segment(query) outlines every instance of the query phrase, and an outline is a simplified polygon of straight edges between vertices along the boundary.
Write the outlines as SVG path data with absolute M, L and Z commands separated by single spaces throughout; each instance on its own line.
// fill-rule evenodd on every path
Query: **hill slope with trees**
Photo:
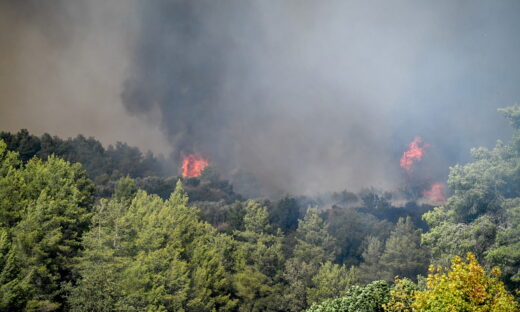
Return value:
M 316 197 L 288 196 L 277 199 L 244 199 L 211 168 L 198 177 L 183 179 L 161 168 L 161 160 L 150 154 L 145 156 L 137 149 L 121 144 L 105 149 L 96 140 L 80 137 L 64 140 L 46 135 L 38 138 L 23 130 L 16 134 L 2 133 L 0 143 L 0 311 L 305 311 L 491 311 L 517 311 L 520 263 L 520 106 L 502 110 L 516 131 L 510 143 L 499 142 L 493 150 L 473 149 L 474 162 L 452 167 L 448 181 L 452 194 L 442 206 L 434 207 L 410 200 L 405 206 L 394 206 L 389 194 L 371 189 L 356 194 L 345 191 Z

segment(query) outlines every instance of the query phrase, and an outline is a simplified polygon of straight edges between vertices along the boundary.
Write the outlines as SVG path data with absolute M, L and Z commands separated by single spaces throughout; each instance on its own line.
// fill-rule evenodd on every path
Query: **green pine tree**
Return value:
M 300 220 L 296 233 L 296 244 L 293 251 L 293 257 L 287 261 L 284 276 L 288 285 L 285 289 L 284 296 L 286 301 L 287 309 L 291 311 L 301 311 L 307 308 L 312 303 L 309 293 L 313 286 L 313 279 L 318 273 L 322 265 L 328 261 L 332 261 L 335 257 L 335 240 L 327 231 L 328 227 L 318 214 L 317 209 L 309 208 L 303 220 Z

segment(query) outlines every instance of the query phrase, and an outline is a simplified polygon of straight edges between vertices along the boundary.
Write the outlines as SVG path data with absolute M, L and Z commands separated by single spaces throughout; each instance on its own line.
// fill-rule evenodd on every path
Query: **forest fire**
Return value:
M 424 149 L 430 145 L 428 144 L 423 144 L 423 141 L 421 137 L 415 137 L 413 141 L 408 145 L 408 150 L 404 152 L 400 160 L 400 166 L 406 170 L 410 174 L 413 170 L 413 166 L 416 162 L 421 160 L 424 154 Z
M 443 202 L 447 199 L 446 198 L 443 193 L 444 188 L 444 184 L 440 183 L 434 183 L 429 190 L 424 190 L 423 192 L 423 196 L 433 202 Z
M 186 178 L 187 177 L 199 177 L 204 169 L 207 167 L 208 163 L 207 159 L 201 156 L 194 154 L 189 154 L 183 157 L 182 168 L 182 176 Z

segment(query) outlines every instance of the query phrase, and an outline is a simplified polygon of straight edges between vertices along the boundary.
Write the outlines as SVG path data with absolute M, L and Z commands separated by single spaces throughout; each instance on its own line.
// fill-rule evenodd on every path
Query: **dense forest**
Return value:
M 66 140 L 46 134 L 38 137 L 23 129 L 17 133 L 1 132 L 0 137 L 0 310 L 9 311 L 518 311 L 520 283 L 520 105 L 500 110 L 515 129 L 510 143 L 498 142 L 494 149 L 477 148 L 472 150 L 473 162 L 451 167 L 447 183 L 451 195 L 438 207 L 410 196 L 404 204 L 394 201 L 391 193 L 370 189 L 354 192 L 344 191 L 314 196 L 283 196 L 279 198 L 253 198 L 236 193 L 231 183 L 222 179 L 215 167 L 207 166 L 199 177 L 183 177 L 163 158 L 120 143 L 105 149 L 99 141 L 81 136 Z

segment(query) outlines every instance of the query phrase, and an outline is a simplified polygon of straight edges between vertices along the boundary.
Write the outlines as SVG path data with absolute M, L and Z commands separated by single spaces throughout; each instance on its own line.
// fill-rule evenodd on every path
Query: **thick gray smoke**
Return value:
M 408 179 L 399 165 L 400 155 L 415 136 L 421 136 L 430 146 L 418 171 L 433 182 L 445 180 L 449 165 L 469 160 L 468 149 L 474 146 L 492 146 L 497 138 L 507 139 L 510 133 L 507 123 L 495 112 L 497 108 L 518 103 L 520 96 L 520 35 L 520 1 L 321 1 L 157 0 L 153 1 L 107 1 L 115 7 L 121 6 L 121 13 L 97 18 L 96 23 L 86 23 L 85 31 L 113 25 L 113 19 L 126 21 L 106 30 L 113 42 L 107 41 L 107 46 L 121 53 L 129 68 L 117 74 L 121 104 L 130 115 L 160 128 L 167 138 L 176 159 L 183 153 L 197 152 L 207 157 L 229 178 L 240 171 L 253 173 L 267 192 L 315 193 L 320 191 L 369 186 L 396 188 Z M 88 7 L 106 6 L 103 1 L 83 4 Z M 129 39 L 121 45 L 120 31 Z M 78 20 L 72 19 L 64 23 L 74 25 Z M 114 123 L 108 126 L 118 130 L 119 124 Z
M 519 98 L 520 67 L 516 59 L 519 51 L 520 2 L 456 1 L 418 2 L 414 1 L 154 1 L 145 3 L 141 9 L 141 28 L 131 77 L 126 81 L 122 99 L 129 112 L 139 115 L 159 110 L 162 117 L 161 126 L 174 145 L 176 153 L 197 152 L 209 157 L 226 172 L 240 168 L 252 172 L 264 183 L 274 188 L 296 192 L 319 191 L 334 188 L 373 185 L 384 187 L 396 186 L 403 177 L 398 160 L 407 143 L 418 134 L 431 144 L 426 155 L 431 179 L 444 179 L 449 165 L 466 160 L 468 148 L 477 145 L 492 145 L 496 138 L 507 137 L 507 125 L 496 112 L 497 107 L 514 104 Z

